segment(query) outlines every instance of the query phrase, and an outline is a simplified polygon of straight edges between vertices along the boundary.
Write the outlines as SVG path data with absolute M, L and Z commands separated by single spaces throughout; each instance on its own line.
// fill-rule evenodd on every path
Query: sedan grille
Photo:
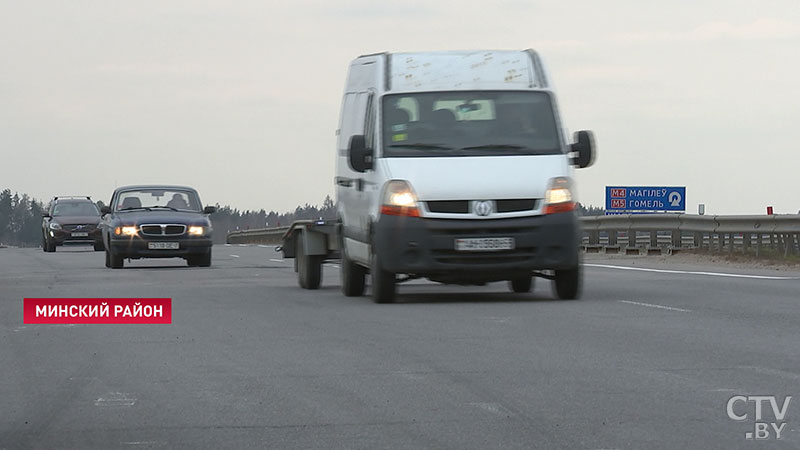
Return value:
M 155 236 L 175 236 L 184 234 L 186 231 L 186 225 L 180 224 L 144 224 L 140 226 L 140 232 L 142 235 Z

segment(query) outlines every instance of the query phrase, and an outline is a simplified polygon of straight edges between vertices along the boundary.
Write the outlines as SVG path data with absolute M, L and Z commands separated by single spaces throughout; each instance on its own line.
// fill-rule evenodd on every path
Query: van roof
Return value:
M 547 89 L 549 85 L 541 60 L 533 49 L 526 50 L 488 50 L 382 53 L 360 56 L 359 60 L 383 60 L 384 90 L 389 91 L 419 91 L 445 89 L 487 89 L 510 90 Z

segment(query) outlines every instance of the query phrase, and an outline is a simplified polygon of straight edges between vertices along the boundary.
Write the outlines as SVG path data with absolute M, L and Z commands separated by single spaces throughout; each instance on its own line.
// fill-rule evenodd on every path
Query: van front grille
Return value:
M 465 200 L 450 200 L 446 201 L 427 201 L 428 210 L 435 213 L 451 213 L 464 214 L 469 213 L 469 201 Z
M 496 201 L 496 209 L 498 213 L 505 213 L 512 212 L 527 211 L 536 209 L 537 199 L 505 199 Z
M 426 201 L 428 211 L 435 213 L 460 214 L 470 214 L 470 200 L 442 200 L 440 201 Z M 494 213 L 507 213 L 527 211 L 531 211 L 536 210 L 538 199 L 502 199 L 498 200 L 494 200 Z

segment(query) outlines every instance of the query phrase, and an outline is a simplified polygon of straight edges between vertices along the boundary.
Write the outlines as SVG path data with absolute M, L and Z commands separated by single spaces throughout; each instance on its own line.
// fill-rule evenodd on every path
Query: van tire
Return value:
M 384 270 L 381 263 L 381 259 L 378 254 L 373 254 L 372 259 L 371 276 L 373 301 L 376 303 L 393 303 L 396 295 L 396 278 L 395 274 Z
M 512 292 L 517 293 L 526 293 L 530 292 L 533 286 L 533 276 L 528 274 L 527 276 L 516 278 L 509 281 L 509 286 Z
M 582 274 L 580 266 L 576 266 L 575 268 L 562 270 L 555 270 L 555 274 L 553 282 L 553 286 L 556 297 L 562 300 L 572 300 L 577 299 L 580 297 L 582 285 Z
M 341 249 L 341 265 L 340 269 L 341 277 L 341 288 L 343 295 L 350 297 L 363 296 L 365 289 L 366 269 L 353 261 L 348 257 L 346 250 L 342 244 Z
M 322 261 L 322 257 L 315 255 L 306 255 L 303 246 L 302 239 L 296 239 L 296 249 L 295 256 L 297 265 L 298 277 L 298 282 L 301 288 L 313 290 L 318 289 L 321 283 Z

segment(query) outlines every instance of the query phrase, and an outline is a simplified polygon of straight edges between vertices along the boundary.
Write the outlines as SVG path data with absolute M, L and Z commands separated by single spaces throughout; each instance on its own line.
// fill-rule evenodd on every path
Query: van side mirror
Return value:
M 216 212 L 216 210 L 217 210 L 215 206 L 207 206 L 203 209 L 203 213 L 206 214 L 212 214 Z
M 571 151 L 577 154 L 571 158 L 571 163 L 580 168 L 585 168 L 590 166 L 594 163 L 595 155 L 595 146 L 593 134 L 591 131 L 577 131 L 574 136 L 575 142 L 570 147 Z
M 108 206 L 103 206 L 100 208 L 101 216 L 103 216 L 111 213 L 111 208 Z
M 348 163 L 352 169 L 358 172 L 364 172 L 367 170 L 372 168 L 373 158 L 373 150 L 366 147 L 366 140 L 364 135 L 355 135 L 350 138 L 348 153 Z

